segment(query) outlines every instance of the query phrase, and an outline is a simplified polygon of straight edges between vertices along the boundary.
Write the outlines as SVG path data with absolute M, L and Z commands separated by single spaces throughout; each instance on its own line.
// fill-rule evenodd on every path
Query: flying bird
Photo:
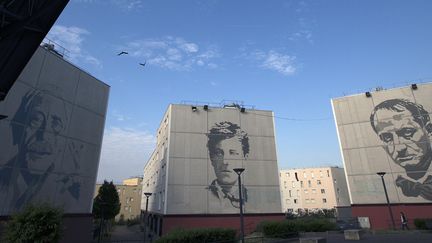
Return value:
M 144 63 L 140 63 L 138 64 L 144 67 L 146 64 L 146 60 Z
M 124 54 L 128 54 L 128 52 L 122 51 L 116 55 L 119 56 Z

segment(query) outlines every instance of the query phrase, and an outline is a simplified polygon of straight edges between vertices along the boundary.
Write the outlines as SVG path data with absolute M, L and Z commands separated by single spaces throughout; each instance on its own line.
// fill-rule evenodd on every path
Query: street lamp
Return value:
M 244 229 L 243 212 L 243 207 L 242 190 L 241 178 L 241 174 L 245 169 L 243 168 L 236 168 L 232 170 L 236 173 L 237 173 L 238 177 L 239 191 L 239 196 L 240 204 L 239 202 L 240 210 L 240 220 L 241 232 L 240 236 L 241 238 L 241 242 L 244 243 Z
M 152 194 L 153 193 L 145 192 L 144 194 L 146 197 L 146 205 L 144 219 L 144 241 L 142 242 L 146 242 L 147 234 L 146 236 L 147 222 L 147 218 L 148 206 L 148 202 L 149 198 Z
M 394 231 L 396 227 L 395 228 L 395 223 L 393 215 L 390 204 L 388 195 L 384 179 L 384 174 L 385 176 L 386 172 L 377 172 L 377 176 L 378 174 L 381 178 L 385 194 L 387 202 L 388 208 L 392 223 L 393 229 Z

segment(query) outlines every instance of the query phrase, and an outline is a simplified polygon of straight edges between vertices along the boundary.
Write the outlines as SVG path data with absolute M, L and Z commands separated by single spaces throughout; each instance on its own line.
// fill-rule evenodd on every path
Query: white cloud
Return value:
M 141 0 L 111 0 L 110 2 L 115 5 L 122 9 L 123 10 L 129 11 L 139 9 L 143 7 L 143 1 Z
M 167 69 L 180 71 L 191 70 L 196 67 L 206 67 L 214 69 L 218 66 L 212 61 L 220 56 L 218 49 L 212 45 L 205 48 L 200 47 L 198 44 L 185 40 L 179 37 L 173 37 L 169 36 L 164 38 L 134 40 L 119 48 L 119 50 L 127 50 L 130 54 L 130 56 L 143 60 L 143 59 L 147 60 L 148 65 L 152 65 L 161 67 Z
M 105 179 L 109 180 L 113 180 L 118 182 L 131 176 L 142 175 L 144 166 L 155 147 L 156 138 L 148 132 L 144 130 L 133 129 L 114 127 L 105 130 L 102 148 L 98 176 L 97 180 L 101 181 Z
M 61 46 L 56 48 L 60 53 L 64 53 L 63 52 L 62 48 L 66 49 L 66 58 L 68 58 L 74 62 L 82 62 L 90 64 L 100 68 L 102 67 L 102 62 L 82 48 L 85 36 L 91 34 L 87 30 L 74 26 L 69 27 L 60 25 L 56 25 L 52 27 L 47 36 L 48 39 L 56 43 Z
M 283 54 L 277 52 L 272 50 L 271 50 L 267 52 L 259 51 L 254 52 L 252 55 L 255 59 L 256 60 L 260 62 L 259 66 L 265 69 L 276 71 L 284 75 L 291 75 L 295 73 L 296 71 L 296 67 L 294 63 L 296 57 Z

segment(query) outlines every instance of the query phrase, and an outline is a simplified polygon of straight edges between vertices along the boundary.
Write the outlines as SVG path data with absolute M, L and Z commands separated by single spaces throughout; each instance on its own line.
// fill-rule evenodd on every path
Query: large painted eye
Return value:
M 414 128 L 404 128 L 400 129 L 400 130 L 396 132 L 398 136 L 404 137 L 406 139 L 411 139 L 416 131 L 418 130 Z
M 393 140 L 393 134 L 391 133 L 382 133 L 379 135 L 381 140 L 386 143 L 392 142 Z
M 230 155 L 237 155 L 240 154 L 236 151 L 238 150 L 232 149 L 229 150 Z
M 43 113 L 39 112 L 33 112 L 30 118 L 30 126 L 33 128 L 40 128 L 43 124 L 45 120 L 45 117 Z
M 58 117 L 56 116 L 52 116 L 51 125 L 51 127 L 54 132 L 55 133 L 59 133 L 63 128 L 63 124 L 62 120 Z

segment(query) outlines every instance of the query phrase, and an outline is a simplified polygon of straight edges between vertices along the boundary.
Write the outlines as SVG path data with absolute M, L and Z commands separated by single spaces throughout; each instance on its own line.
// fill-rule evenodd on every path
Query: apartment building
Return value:
M 141 209 L 140 211 L 141 203 L 142 179 L 142 177 L 134 177 L 123 180 L 122 184 L 118 185 L 115 185 L 119 196 L 119 200 L 121 205 L 119 214 L 115 218 L 116 221 L 121 220 L 131 220 L 136 219 L 140 217 Z M 95 192 L 95 198 L 98 193 L 99 188 L 102 184 L 97 184 Z
M 331 209 L 337 207 L 341 207 L 350 206 L 348 190 L 343 168 L 333 167 L 323 167 L 321 168 L 306 168 L 296 169 L 280 170 L 280 183 L 282 206 L 283 212 L 290 212 L 297 213 L 301 209 L 307 210 L 324 209 Z

